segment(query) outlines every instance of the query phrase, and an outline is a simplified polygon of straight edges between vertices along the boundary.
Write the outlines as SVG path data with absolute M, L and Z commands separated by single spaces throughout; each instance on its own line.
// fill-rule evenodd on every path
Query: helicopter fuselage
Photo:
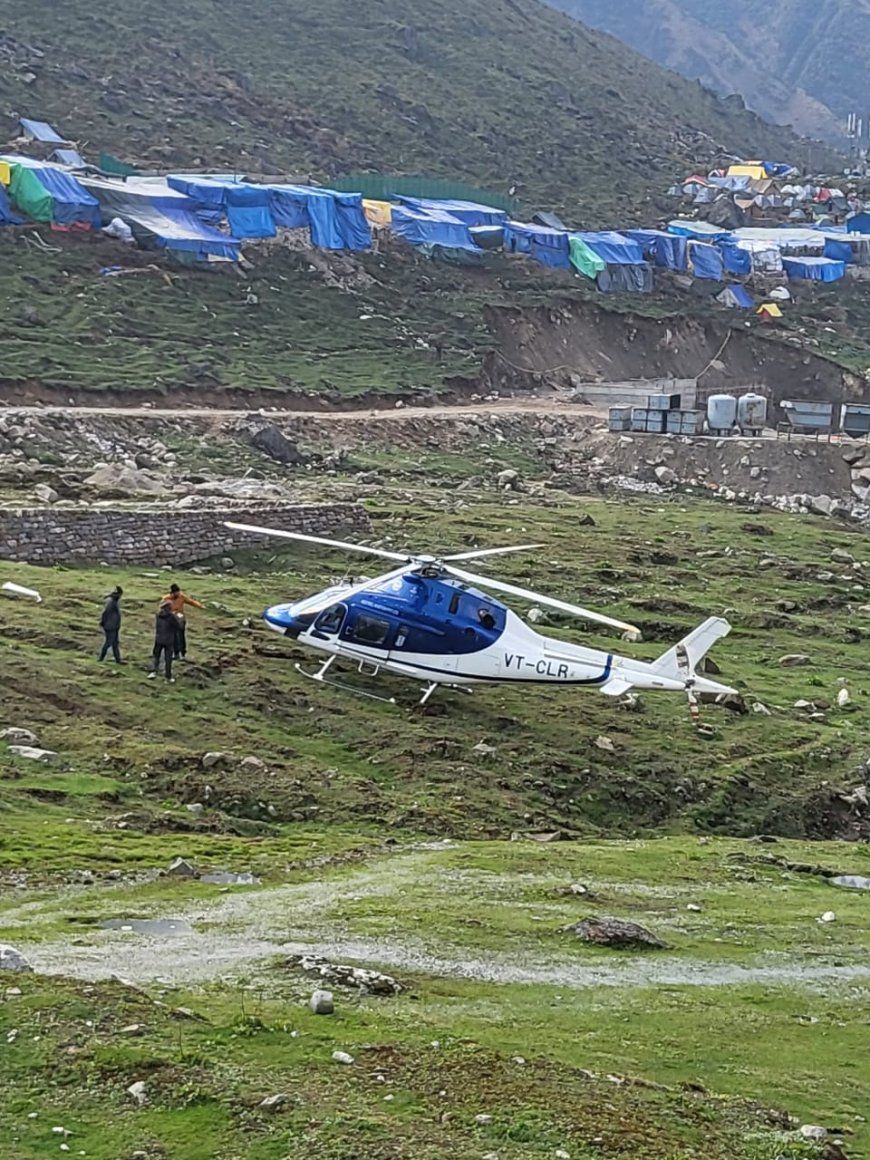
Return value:
M 541 683 L 619 688 L 625 686 L 677 691 L 685 689 L 687 683 L 676 675 L 658 672 L 652 664 L 541 635 L 498 600 L 456 580 L 411 574 L 388 580 L 379 586 L 341 600 L 348 587 L 336 586 L 300 602 L 273 606 L 263 615 L 267 626 L 307 647 L 377 669 L 435 684 L 461 685 L 485 682 Z

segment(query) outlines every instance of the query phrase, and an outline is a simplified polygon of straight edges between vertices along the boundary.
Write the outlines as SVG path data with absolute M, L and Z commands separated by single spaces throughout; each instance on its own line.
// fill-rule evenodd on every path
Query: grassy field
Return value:
M 837 795 L 866 779 L 867 615 L 853 575 L 830 561 L 834 547 L 868 558 L 868 538 L 828 522 L 670 502 L 522 498 L 516 507 L 471 490 L 461 506 L 433 494 L 411 508 L 388 488 L 370 508 L 376 536 L 425 550 L 538 538 L 547 546 L 537 557 L 500 560 L 494 573 L 628 616 L 645 632 L 636 654 L 653 657 L 705 615 L 727 612 L 735 630 L 714 652 L 724 677 L 772 715 L 703 709 L 714 736 L 698 737 L 680 698 L 646 696 L 633 713 L 591 693 L 495 688 L 436 696 L 427 712 L 413 712 L 414 686 L 386 679 L 399 709 L 303 682 L 288 662 L 304 657 L 256 623 L 265 604 L 316 589 L 345 562 L 303 550 L 238 558 L 237 571 L 179 577 L 208 607 L 192 616 L 190 657 L 173 688 L 143 679 L 154 602 L 169 578 L 153 572 L 6 567 L 5 573 L 44 592 L 42 607 L 5 600 L 0 609 L 6 679 L 3 724 L 30 728 L 60 759 L 47 767 L 0 754 L 0 939 L 24 950 L 40 973 L 10 977 L 0 997 L 0 1133 L 10 1160 L 51 1156 L 66 1142 L 72 1155 L 223 1160 L 478 1158 L 737 1157 L 760 1160 L 813 1154 L 774 1109 L 848 1133 L 848 1155 L 865 1155 L 870 1072 L 862 1048 L 868 1016 L 866 894 L 788 867 L 809 862 L 832 872 L 870 875 L 866 847 L 829 839 L 862 824 Z M 389 971 L 405 988 L 386 999 L 336 989 L 337 1015 L 316 1018 L 304 1004 L 316 981 L 286 961 L 304 950 Z M 642 922 L 671 946 L 657 953 L 615 952 L 586 946 L 561 928 L 592 913 Z M 98 597 L 118 580 L 125 586 L 125 669 L 96 664 Z M 231 886 L 159 875 L 177 855 L 203 868 L 255 874 L 260 885 Z M 171 935 L 101 929 L 101 922 L 174 919 Z M 559 830 L 564 840 L 543 845 L 510 834 Z M 823 721 L 791 707 L 802 697 L 822 706 Z M 805 652 L 811 664 L 782 669 L 779 656 Z M 574 640 L 604 640 L 567 624 L 557 630 Z M 840 679 L 848 681 L 853 704 L 835 708 Z M 206 771 L 200 757 L 212 749 L 227 757 Z M 270 1095 L 287 1096 L 277 1112 L 258 1107 Z M 758 833 L 780 836 L 777 845 L 745 840 Z M 125 1089 L 145 1083 L 142 1107 Z

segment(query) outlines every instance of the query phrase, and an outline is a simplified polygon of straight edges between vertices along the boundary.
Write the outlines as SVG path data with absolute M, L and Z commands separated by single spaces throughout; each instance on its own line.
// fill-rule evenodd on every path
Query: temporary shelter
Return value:
M 570 235 L 567 231 L 536 224 L 508 221 L 505 226 L 504 247 L 509 252 L 525 253 L 545 265 L 555 268 L 571 269 Z M 576 254 L 580 253 L 579 247 L 575 247 Z
M 3 185 L 0 183 L 0 225 L 13 225 L 22 224 L 23 219 L 15 214 L 12 210 L 8 195 Z
M 437 212 L 444 212 L 456 219 L 470 226 L 503 224 L 507 219 L 507 213 L 503 210 L 470 201 L 397 196 L 396 201 L 413 210 L 426 213 Z
M 829 283 L 842 279 L 845 275 L 846 266 L 844 262 L 823 257 L 809 256 L 796 258 L 783 257 L 783 268 L 790 279 L 796 279 Z
M 1 159 L 10 165 L 9 195 L 12 203 L 32 220 L 49 223 L 56 229 L 99 229 L 101 224 L 100 209 L 96 198 L 84 188 L 72 174 L 54 164 L 16 155 L 9 155 Z
M 722 255 L 720 251 L 715 245 L 696 241 L 688 241 L 688 259 L 690 272 L 697 278 L 721 281 L 724 275 L 724 268 Z
M 743 285 L 733 284 L 725 287 L 716 297 L 716 301 L 725 307 L 735 309 L 750 309 L 754 304 L 753 299 Z
M 686 238 L 655 229 L 634 229 L 625 231 L 625 236 L 641 245 L 644 257 L 651 260 L 655 266 L 682 272 L 688 268 L 688 250 Z
M 413 246 L 435 245 L 448 249 L 459 249 L 476 251 L 478 247 L 472 239 L 469 225 L 444 210 L 427 210 L 415 209 L 407 205 L 397 205 L 392 212 L 391 230 Z
M 19 122 L 21 134 L 26 140 L 49 143 L 66 144 L 65 140 L 47 122 L 22 118 Z
M 761 305 L 755 313 L 764 319 L 778 319 L 783 317 L 781 308 L 775 302 L 768 302 Z

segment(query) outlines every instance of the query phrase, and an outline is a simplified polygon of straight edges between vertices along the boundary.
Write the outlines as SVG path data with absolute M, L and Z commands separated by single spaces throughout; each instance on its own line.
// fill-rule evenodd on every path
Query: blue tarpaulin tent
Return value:
M 724 241 L 719 243 L 718 247 L 722 255 L 724 268 L 726 272 L 735 276 L 749 276 L 752 271 L 752 261 L 750 252 L 739 247 L 736 243 L 729 241 Z
M 823 256 L 829 259 L 849 264 L 854 263 L 855 259 L 855 254 L 852 246 L 849 241 L 836 239 L 826 236 Z
M 845 275 L 845 263 L 838 261 L 834 261 L 825 257 L 806 256 L 797 258 L 782 257 L 783 269 L 790 279 L 810 280 L 828 283 L 842 279 Z
M 392 231 L 412 245 L 435 245 L 451 249 L 477 250 L 478 248 L 471 236 L 469 226 L 451 214 L 441 210 L 417 210 L 407 206 L 399 206 L 393 210 L 391 224 Z
M 13 212 L 8 196 L 4 187 L 0 183 L 0 225 L 15 225 L 22 224 L 24 220 Z
M 543 264 L 553 268 L 571 269 L 569 232 L 541 225 L 509 221 L 505 227 L 505 249 L 511 252 L 526 253 Z
M 396 200 L 413 210 L 425 212 L 442 211 L 470 226 L 489 225 L 499 225 L 507 221 L 507 214 L 503 210 L 473 202 L 456 200 L 417 198 L 405 196 L 397 196 Z
M 687 248 L 687 238 L 652 229 L 646 230 L 625 230 L 625 236 L 637 242 L 641 247 L 646 258 L 651 259 L 656 267 L 685 271 L 688 265 Z
M 719 281 L 723 279 L 724 271 L 723 258 L 721 252 L 715 245 L 690 240 L 688 247 L 688 257 L 693 276 L 699 279 L 707 279 Z
M 22 131 L 22 135 L 30 139 L 42 142 L 64 144 L 65 140 L 46 122 L 22 118 L 19 122 Z
M 79 153 L 73 149 L 60 148 L 52 152 L 49 159 L 58 163 L 64 165 L 79 169 L 84 168 L 86 163 Z
M 39 186 L 51 200 L 51 212 L 50 219 L 52 226 L 62 229 L 83 228 L 100 228 L 101 222 L 100 209 L 96 198 L 86 190 L 76 177 L 54 164 L 16 155 L 6 155 L 1 158 L 10 165 L 28 170 L 31 178 L 35 178 L 38 186 L 31 182 L 30 197 Z M 30 212 L 15 190 L 17 183 L 14 177 L 10 184 L 12 195 L 25 212 Z
M 228 185 L 240 184 L 241 179 L 233 175 L 196 175 L 172 174 L 167 177 L 169 187 L 190 197 L 202 205 L 217 209 L 223 209 L 226 203 L 226 190 Z
M 239 239 L 273 237 L 277 232 L 276 225 L 270 207 L 270 193 L 268 187 L 243 184 L 227 184 L 225 188 L 225 199 L 226 211 L 230 232 Z
M 608 265 L 638 265 L 643 263 L 644 257 L 641 245 L 627 236 L 613 231 L 581 232 L 574 231 L 573 235 L 581 239 L 598 256 Z
M 858 213 L 847 219 L 846 226 L 847 231 L 857 233 L 870 234 L 870 213 Z
M 707 242 L 716 243 L 729 240 L 732 236 L 730 231 L 721 228 L 704 221 L 693 221 L 681 219 L 675 219 L 668 224 L 668 232 L 673 234 Z

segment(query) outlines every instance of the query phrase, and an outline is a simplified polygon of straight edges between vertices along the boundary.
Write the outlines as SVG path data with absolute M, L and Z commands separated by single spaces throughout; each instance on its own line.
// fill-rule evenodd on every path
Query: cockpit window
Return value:
M 449 606 L 449 612 L 454 615 L 458 612 L 460 603 L 460 595 L 458 591 L 453 593 Z
M 357 619 L 352 629 L 352 636 L 361 643 L 373 646 L 383 645 L 386 640 L 391 627 L 390 622 L 367 616 L 361 615 Z
M 322 612 L 315 622 L 314 626 L 317 630 L 325 633 L 334 634 L 340 630 L 347 611 L 346 606 L 342 604 L 338 604 Z

